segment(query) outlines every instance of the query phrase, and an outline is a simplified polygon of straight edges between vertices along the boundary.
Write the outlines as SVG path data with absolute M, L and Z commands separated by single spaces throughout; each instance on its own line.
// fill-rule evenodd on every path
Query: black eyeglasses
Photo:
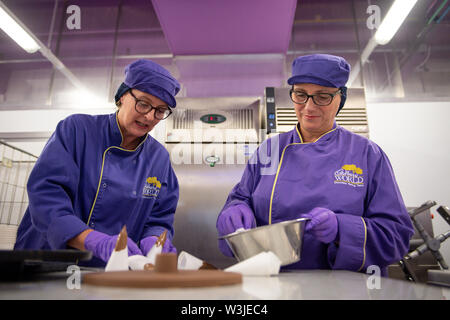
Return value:
M 165 106 L 159 106 L 155 107 L 153 106 L 149 103 L 143 100 L 138 99 L 132 92 L 130 89 L 129 92 L 136 102 L 135 103 L 135 110 L 139 113 L 144 115 L 150 112 L 154 109 L 155 110 L 154 115 L 158 120 L 163 120 L 170 116 L 172 114 L 172 110 L 169 107 Z
M 340 89 L 334 93 L 321 93 L 310 95 L 309 95 L 304 92 L 300 91 L 296 91 L 293 89 L 290 90 L 290 95 L 291 99 L 294 103 L 301 104 L 306 104 L 310 97 L 316 105 L 321 106 L 325 106 L 330 105 L 333 100 L 335 96 L 341 93 Z

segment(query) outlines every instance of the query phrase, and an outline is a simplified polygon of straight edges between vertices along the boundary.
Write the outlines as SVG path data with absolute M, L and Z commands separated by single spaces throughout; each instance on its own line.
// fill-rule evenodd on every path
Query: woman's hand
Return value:
M 300 217 L 308 218 L 312 219 L 306 223 L 305 231 L 310 232 L 320 241 L 327 244 L 332 242 L 336 240 L 338 233 L 338 223 L 335 212 L 325 208 L 317 207 L 308 212 Z
M 148 253 L 154 245 L 158 239 L 158 237 L 156 236 L 150 236 L 143 238 L 140 242 L 140 248 L 144 256 L 147 256 Z M 168 237 L 167 237 L 165 241 L 161 252 L 164 253 L 177 253 L 176 249 L 173 245 Z
M 226 235 L 234 232 L 238 229 L 250 229 L 256 227 L 255 217 L 251 209 L 246 205 L 242 204 L 238 204 L 238 205 L 230 207 L 221 212 L 218 218 L 216 226 L 219 234 L 219 236 Z M 219 249 L 224 255 L 232 257 L 234 255 L 225 240 L 219 238 Z
M 256 226 L 255 218 L 253 212 L 247 205 L 239 204 L 238 205 L 230 207 L 223 211 L 219 216 L 217 222 L 217 228 L 220 235 L 224 235 L 232 233 L 238 229 L 242 228 L 245 229 L 250 229 Z
M 84 242 L 84 247 L 88 250 L 93 252 L 93 255 L 107 263 L 116 245 L 118 235 L 111 236 L 94 230 L 87 235 Z M 142 255 L 142 253 L 138 246 L 128 236 L 127 248 L 128 246 L 128 256 L 137 255 Z

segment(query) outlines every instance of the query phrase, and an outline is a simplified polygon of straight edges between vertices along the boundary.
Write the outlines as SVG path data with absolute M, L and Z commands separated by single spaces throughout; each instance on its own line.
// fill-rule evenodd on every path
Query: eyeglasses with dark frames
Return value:
M 129 91 L 128 91 L 135 100 L 135 110 L 139 113 L 143 115 L 145 115 L 152 111 L 153 109 L 155 110 L 154 114 L 155 118 L 159 120 L 163 120 L 170 116 L 172 114 L 172 110 L 167 106 L 156 106 L 156 107 L 147 102 L 143 100 L 138 99 L 132 92 L 130 89 Z
M 291 99 L 294 103 L 301 104 L 306 104 L 310 97 L 313 100 L 314 104 L 318 105 L 319 106 L 326 106 L 330 105 L 333 100 L 335 96 L 341 93 L 340 89 L 334 93 L 319 93 L 311 95 L 309 95 L 306 93 L 302 91 L 297 91 L 293 89 L 290 90 L 290 95 Z

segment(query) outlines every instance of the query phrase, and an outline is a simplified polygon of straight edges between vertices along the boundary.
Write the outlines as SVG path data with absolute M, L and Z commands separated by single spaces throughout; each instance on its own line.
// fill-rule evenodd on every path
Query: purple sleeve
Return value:
M 27 188 L 29 199 L 29 207 L 32 223 L 36 229 L 45 235 L 52 249 L 64 249 L 66 246 L 66 242 L 88 228 L 82 221 L 79 215 L 75 215 L 72 203 L 77 194 L 80 170 L 74 159 L 76 131 L 70 118 L 60 122 L 55 131 L 47 143 L 42 152 L 31 173 L 27 184 Z
M 329 262 L 333 269 L 344 269 L 364 272 L 369 265 L 377 265 L 382 269 L 393 263 L 402 259 L 409 249 L 409 241 L 414 232 L 411 221 L 395 179 L 391 165 L 387 157 L 381 149 L 373 148 L 373 154 L 369 162 L 369 169 L 373 169 L 369 177 L 369 181 L 365 204 L 365 211 L 362 217 L 343 213 L 337 213 L 338 225 L 338 240 L 329 246 L 328 254 Z

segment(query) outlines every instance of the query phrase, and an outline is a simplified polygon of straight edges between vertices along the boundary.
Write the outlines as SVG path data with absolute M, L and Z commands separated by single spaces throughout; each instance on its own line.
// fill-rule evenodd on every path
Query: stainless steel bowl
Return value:
M 290 220 L 233 233 L 218 238 L 225 239 L 238 261 L 242 261 L 262 252 L 271 251 L 279 257 L 282 266 L 294 263 L 300 260 L 305 223 L 310 218 L 297 218 L 299 219 Z

